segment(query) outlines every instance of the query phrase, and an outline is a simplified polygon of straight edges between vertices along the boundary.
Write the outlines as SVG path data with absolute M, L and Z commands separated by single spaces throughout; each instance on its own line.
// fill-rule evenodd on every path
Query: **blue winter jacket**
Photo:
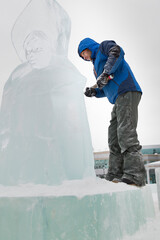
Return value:
M 110 74 L 114 74 L 114 78 L 111 80 L 109 80 L 108 84 L 104 86 L 101 90 L 98 88 L 96 88 L 96 97 L 99 98 L 103 97 L 107 97 L 109 101 L 113 104 L 114 104 L 118 96 L 126 92 L 131 91 L 137 91 L 142 93 L 142 91 L 131 70 L 131 69 L 128 64 L 125 60 L 124 57 L 124 53 L 123 49 L 116 44 L 115 41 L 104 41 L 100 44 L 89 38 L 86 38 L 81 41 L 79 45 L 78 50 L 79 56 L 83 50 L 87 49 L 91 50 L 92 54 L 91 53 L 92 62 L 94 66 L 94 72 L 96 79 L 100 76 L 104 69 L 105 67 L 105 72 L 110 75 Z

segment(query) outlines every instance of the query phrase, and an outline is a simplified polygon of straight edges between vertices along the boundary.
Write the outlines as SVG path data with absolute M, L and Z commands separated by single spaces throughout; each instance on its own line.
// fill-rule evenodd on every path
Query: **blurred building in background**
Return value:
M 147 183 L 156 183 L 155 169 L 158 168 L 160 168 L 160 145 L 145 145 L 147 146 L 143 146 L 141 151 L 143 155 L 143 158 L 147 174 L 147 180 L 146 178 Z M 95 170 L 97 176 L 101 178 L 105 178 L 106 175 L 108 170 L 109 156 L 109 151 L 103 151 L 99 152 L 94 152 Z

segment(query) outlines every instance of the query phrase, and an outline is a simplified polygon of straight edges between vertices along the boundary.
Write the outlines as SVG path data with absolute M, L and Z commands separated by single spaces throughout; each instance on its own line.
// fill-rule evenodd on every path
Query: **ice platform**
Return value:
M 96 178 L 92 179 L 86 179 L 82 180 L 66 181 L 61 185 L 57 186 L 37 185 L 31 184 L 7 187 L 0 185 L 0 239 L 3 240 L 85 240 L 117 240 L 121 239 L 126 235 L 132 235 L 144 224 L 151 218 L 155 217 L 153 202 L 151 192 L 148 186 L 141 188 L 127 185 L 123 183 L 112 183 L 102 179 Z

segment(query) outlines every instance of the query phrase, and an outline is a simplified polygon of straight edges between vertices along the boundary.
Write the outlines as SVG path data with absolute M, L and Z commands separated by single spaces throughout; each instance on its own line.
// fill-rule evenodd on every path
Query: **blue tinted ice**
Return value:
M 6 83 L 4 88 L 0 116 L 0 184 L 9 185 L 14 185 L 28 182 L 46 184 L 60 184 L 63 180 L 80 179 L 91 176 L 95 176 L 93 154 L 90 134 L 83 93 L 86 80 L 69 60 L 67 57 L 70 29 L 70 20 L 67 14 L 57 2 L 53 0 L 32 0 L 17 19 L 12 31 L 12 38 L 13 44 L 18 55 L 22 62 L 12 73 Z

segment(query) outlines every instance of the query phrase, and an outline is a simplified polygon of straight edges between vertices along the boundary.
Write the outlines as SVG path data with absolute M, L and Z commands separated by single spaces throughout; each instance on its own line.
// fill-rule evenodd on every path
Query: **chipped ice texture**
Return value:
M 85 105 L 83 91 L 86 80 L 69 60 L 66 55 L 68 46 L 70 25 L 70 21 L 66 13 L 55 1 L 32 0 L 17 20 L 12 32 L 12 38 L 17 54 L 24 61 L 13 72 L 6 83 L 4 88 L 0 116 L 0 184 L 9 185 L 15 185 L 19 183 L 26 183 L 30 182 L 38 184 L 60 184 L 63 180 L 80 179 L 90 176 L 95 176 L 93 154 L 90 134 Z
M 12 30 L 11 38 L 17 54 L 22 62 L 26 61 L 24 49 L 24 42 L 26 38 L 31 32 L 36 31 L 40 31 L 44 33 L 48 38 L 52 47 L 54 54 L 58 55 L 67 56 L 71 25 L 70 19 L 64 9 L 54 0 L 31 0 L 29 3 L 17 19 Z
M 159 210 L 160 208 L 160 168 L 157 168 L 156 171 L 156 175 L 157 189 L 158 196 L 159 206 Z
M 149 187 L 137 188 L 132 186 L 128 186 L 122 183 L 116 184 L 99 179 L 99 181 L 82 180 L 75 183 L 72 181 L 58 187 L 48 186 L 36 186 L 6 187 L 0 188 L 0 239 L 11 240 L 52 240 L 94 240 L 120 240 L 126 235 L 132 235 L 137 231 L 150 219 L 154 218 L 154 207 L 150 189 Z M 66 195 L 67 191 L 71 193 L 71 195 Z M 83 187 L 85 190 L 85 194 L 83 194 Z M 103 189 L 100 194 L 101 187 Z M 36 196 L 37 192 L 40 194 Z

